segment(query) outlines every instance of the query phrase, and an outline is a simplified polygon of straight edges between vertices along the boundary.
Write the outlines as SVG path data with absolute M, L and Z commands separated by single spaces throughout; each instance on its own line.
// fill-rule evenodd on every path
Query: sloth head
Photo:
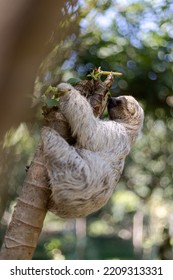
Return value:
M 57 92 L 58 96 L 63 96 L 68 93 L 69 93 L 73 90 L 75 90 L 70 84 L 66 83 L 62 83 L 58 84 L 57 88 Z
M 137 101 L 131 96 L 121 96 L 117 97 L 113 97 L 109 98 L 108 105 L 108 109 L 109 117 L 111 120 L 115 120 L 116 122 L 123 123 L 127 128 L 135 130 L 140 130 L 141 126 L 142 128 L 144 118 L 144 114 L 143 110 Z

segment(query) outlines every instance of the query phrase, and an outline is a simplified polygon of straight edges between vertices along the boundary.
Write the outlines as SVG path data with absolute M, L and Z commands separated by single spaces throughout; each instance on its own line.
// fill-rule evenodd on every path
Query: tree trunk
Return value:
M 43 164 L 42 153 L 42 149 L 39 144 L 33 161 L 32 162 L 23 185 L 22 191 L 18 200 L 13 214 L 12 219 L 5 237 L 5 246 L 2 247 L 0 258 L 3 259 L 31 259 L 35 248 L 37 244 L 39 234 L 40 234 L 45 216 L 47 211 L 47 199 L 50 194 L 50 190 L 48 187 L 46 179 L 46 171 Z

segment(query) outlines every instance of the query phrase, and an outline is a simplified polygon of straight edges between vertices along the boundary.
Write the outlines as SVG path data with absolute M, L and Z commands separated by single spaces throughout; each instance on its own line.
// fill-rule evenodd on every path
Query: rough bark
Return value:
M 47 199 L 50 194 L 50 190 L 47 185 L 46 175 L 46 171 L 43 164 L 42 153 L 42 149 L 39 144 L 34 158 L 32 162 L 23 185 L 22 191 L 18 200 L 13 214 L 12 219 L 5 237 L 5 243 L 2 249 L 0 257 L 2 259 L 31 259 L 35 248 L 37 244 L 39 235 L 41 231 L 43 223 L 47 210 Z
M 56 207 L 50 198 L 49 180 L 44 165 L 44 161 L 42 155 L 42 146 L 40 142 L 38 146 L 35 156 L 32 162 L 23 185 L 22 191 L 18 200 L 8 229 L 5 236 L 4 241 L 0 255 L 0 259 L 31 259 L 37 244 L 47 210 L 48 210 L 56 214 Z M 95 115 L 100 116 L 106 106 L 107 98 L 107 93 L 112 83 L 112 78 L 111 75 L 103 82 L 99 80 L 83 81 L 75 87 L 80 90 L 81 94 L 85 95 L 93 108 Z M 50 110 L 44 108 L 45 125 L 52 127 L 56 130 L 72 145 L 76 140 L 71 137 L 69 127 L 63 115 L 59 112 L 57 108 L 54 108 Z

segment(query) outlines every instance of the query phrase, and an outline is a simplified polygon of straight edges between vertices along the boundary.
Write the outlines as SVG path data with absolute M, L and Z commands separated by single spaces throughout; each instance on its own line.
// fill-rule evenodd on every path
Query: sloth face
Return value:
M 121 122 L 131 122 L 135 121 L 135 123 L 138 122 L 143 122 L 143 116 L 144 118 L 143 110 L 137 101 L 131 96 L 121 96 L 117 97 L 111 97 L 108 102 L 108 110 L 109 116 L 111 120 L 115 120 Z
M 62 96 L 66 94 L 71 92 L 71 91 L 75 89 L 69 84 L 65 83 L 61 83 L 57 86 L 57 90 L 58 96 Z

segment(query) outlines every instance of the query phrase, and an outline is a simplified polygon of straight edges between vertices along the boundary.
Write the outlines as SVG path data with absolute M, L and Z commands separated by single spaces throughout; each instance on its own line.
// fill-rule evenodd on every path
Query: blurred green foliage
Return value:
M 39 82 L 44 86 L 51 83 L 57 79 L 57 74 L 61 73 L 59 79 L 66 81 L 70 78 L 84 78 L 92 68 L 101 66 L 103 70 L 123 72 L 123 77 L 116 78 L 111 91 L 112 95 L 132 94 L 142 103 L 145 113 L 145 120 L 144 129 L 126 161 L 123 175 L 110 201 L 104 208 L 84 219 L 77 221 L 64 221 L 50 215 L 46 221 L 44 230 L 40 238 L 40 242 L 35 254 L 34 258 L 73 259 L 132 259 L 137 258 L 142 259 L 173 259 L 173 253 L 173 159 L 173 94 L 173 28 L 173 3 L 169 0 L 143 0 L 118 1 L 113 0 L 85 1 L 81 0 L 79 8 L 79 35 L 73 34 L 55 54 L 49 61 L 49 68 L 46 68 L 46 60 L 42 67 Z M 32 141 L 24 143 L 26 134 L 19 144 L 15 144 L 15 153 L 19 152 L 19 157 L 25 158 L 25 153 L 29 156 L 34 145 Z M 15 185 L 19 185 L 15 174 L 21 179 L 21 165 L 12 167 L 8 185 L 11 180 L 15 180 Z M 58 64 L 60 53 L 64 54 L 64 49 L 66 54 L 62 65 Z M 15 133 L 9 143 L 15 142 Z

